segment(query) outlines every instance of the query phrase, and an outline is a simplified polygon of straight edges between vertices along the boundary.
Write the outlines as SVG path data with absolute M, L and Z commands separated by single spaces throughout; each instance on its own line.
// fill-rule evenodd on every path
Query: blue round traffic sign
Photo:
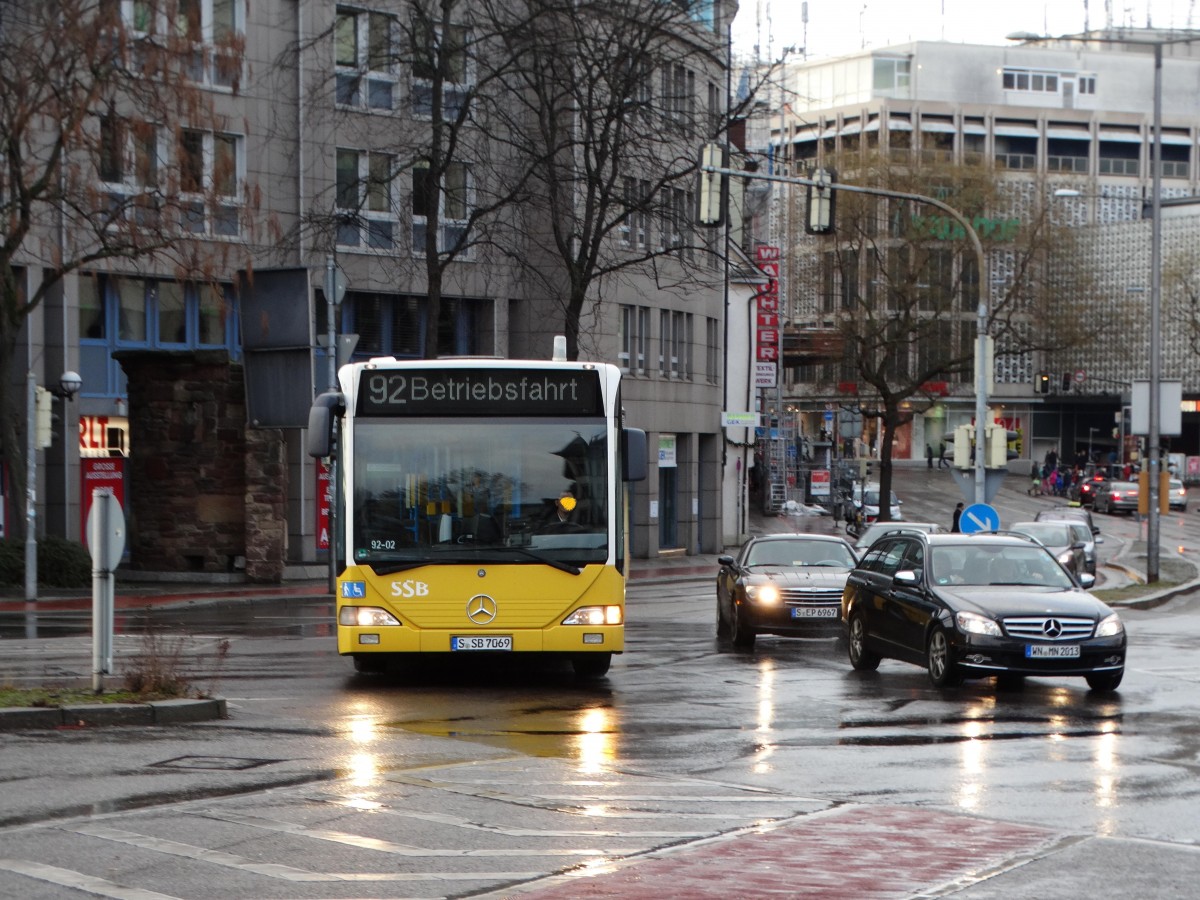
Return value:
M 1000 518 L 996 509 L 985 503 L 977 503 L 965 508 L 962 513 L 959 524 L 962 533 L 973 533 L 983 531 L 995 531 L 1000 529 Z

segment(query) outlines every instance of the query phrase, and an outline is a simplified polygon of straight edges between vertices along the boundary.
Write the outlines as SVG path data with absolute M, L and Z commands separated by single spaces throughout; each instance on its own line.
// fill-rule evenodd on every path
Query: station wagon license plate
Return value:
M 451 650 L 456 651 L 512 651 L 512 636 L 451 636 Z
M 1080 645 L 1027 645 L 1025 652 L 1026 658 L 1080 658 Z
M 838 618 L 841 610 L 837 607 L 799 607 L 791 609 L 791 614 L 792 618 L 800 619 L 807 618 Z

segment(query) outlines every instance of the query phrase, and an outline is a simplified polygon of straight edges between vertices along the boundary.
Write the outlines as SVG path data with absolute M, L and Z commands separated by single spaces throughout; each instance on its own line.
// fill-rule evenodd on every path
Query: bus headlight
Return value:
M 622 607 L 616 605 L 584 607 L 576 610 L 562 621 L 562 625 L 620 625 L 623 621 L 623 614 Z
M 342 606 L 339 611 L 338 619 L 339 625 L 348 626 L 375 627 L 382 626 L 398 626 L 402 624 L 392 614 L 382 608 L 372 607 Z

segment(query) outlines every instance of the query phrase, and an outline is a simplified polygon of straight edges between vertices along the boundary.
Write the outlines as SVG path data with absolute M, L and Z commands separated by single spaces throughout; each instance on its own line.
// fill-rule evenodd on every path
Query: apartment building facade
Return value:
M 587 184 L 571 180 L 572 201 L 557 209 L 531 179 L 521 194 L 501 203 L 536 128 L 532 98 L 506 99 L 496 57 L 503 42 L 482 40 L 473 4 L 463 3 L 445 20 L 421 18 L 442 4 L 376 0 L 353 4 L 307 0 L 102 0 L 96 5 L 120 16 L 131 41 L 184 32 L 194 51 L 192 75 L 212 105 L 219 127 L 190 131 L 185 120 L 119 134 L 105 158 L 93 160 L 97 193 L 134 194 L 155 177 L 195 184 L 195 199 L 177 221 L 177 244 L 211 260 L 200 279 L 161 257 L 100 261 L 66 274 L 28 319 L 9 381 L 23 391 L 26 370 L 41 385 L 53 385 L 64 370 L 78 371 L 84 383 L 76 399 L 56 402 L 56 441 L 36 456 L 38 531 L 80 539 L 91 487 L 112 481 L 124 496 L 148 488 L 130 479 L 126 463 L 139 454 L 128 373 L 178 372 L 179 361 L 224 354 L 235 369 L 245 362 L 240 306 L 247 285 L 266 285 L 278 273 L 293 293 L 273 300 L 275 315 L 306 320 L 312 353 L 305 393 L 327 388 L 325 269 L 332 258 L 346 290 L 333 315 L 337 335 L 356 335 L 352 357 L 456 355 L 549 358 L 554 335 L 564 333 L 569 282 L 554 221 L 585 216 Z M 578 316 L 578 358 L 618 363 L 627 373 L 623 391 L 627 422 L 649 432 L 653 464 L 649 480 L 632 488 L 633 554 L 713 552 L 721 547 L 721 403 L 725 317 L 724 260 L 714 238 L 692 232 L 690 185 L 664 174 L 724 116 L 729 24 L 737 3 L 715 0 L 670 7 L 678 36 L 633 56 L 643 110 L 631 121 L 656 140 L 669 131 L 677 156 L 632 155 L 605 195 L 611 225 L 592 232 L 601 261 Z M 306 456 L 302 422 L 277 428 L 286 474 L 286 564 L 315 564 L 326 558 L 321 525 L 328 508 L 322 467 Z M 211 571 L 242 566 L 239 556 L 170 558 L 132 560 L 143 570 Z M 434 123 L 456 119 L 457 156 L 431 176 Z M 209 477 L 166 458 L 155 465 L 161 477 L 188 482 L 203 496 Z M 209 415 L 206 398 L 191 383 L 179 402 L 184 425 Z M 43 271 L 34 253 L 14 261 L 23 292 L 33 294 Z M 439 254 L 438 310 L 431 314 L 428 248 Z M 10 489 L 4 499 L 6 522 L 26 512 Z M 416 34 L 440 48 L 436 57 L 421 53 Z
M 1150 226 L 1142 217 L 1152 183 L 1154 63 L 1151 43 L 1180 36 L 1141 28 L 1092 33 L 1091 40 L 1062 40 L 995 46 L 919 42 L 871 50 L 835 59 L 786 66 L 779 88 L 788 112 L 772 111 L 758 122 L 758 144 L 782 148 L 782 158 L 799 172 L 876 155 L 908 167 L 970 162 L 990 165 L 1000 180 L 1007 207 L 974 225 L 990 237 L 1020 230 L 1041 212 L 1070 229 L 1079 243 L 1078 256 L 1061 264 L 1086 266 L 1094 338 L 1069 350 L 1008 353 L 997 346 L 989 404 L 1021 436 L 1021 456 L 1039 462 L 1050 448 L 1069 455 L 1086 446 L 1096 456 L 1137 452 L 1120 417 L 1128 415 L 1130 381 L 1147 377 Z M 829 239 L 793 232 L 786 276 L 783 401 L 795 410 L 797 431 L 815 444 L 832 443 L 844 452 L 870 453 L 878 425 L 858 414 L 854 367 L 830 356 L 842 294 L 852 289 L 827 263 Z M 1199 187 L 1200 96 L 1193 89 L 1200 71 L 1200 51 L 1182 43 L 1165 45 L 1162 75 L 1162 197 L 1168 202 L 1195 195 Z M 959 380 L 931 386 L 935 403 L 921 397 L 913 422 L 901 430 L 895 456 L 915 459 L 951 440 L 955 426 L 974 420 L 974 376 L 966 372 Z M 1182 379 L 1185 399 L 1184 434 L 1171 440 L 1170 450 L 1200 453 L 1200 422 L 1193 412 L 1200 384 L 1185 328 L 1165 329 L 1161 376 Z M 1195 248 L 1193 221 L 1185 217 L 1164 221 L 1164 265 L 1182 265 Z M 1011 257 L 1000 248 L 989 251 L 983 293 L 989 304 L 999 301 L 1012 278 Z M 769 243 L 776 243 L 785 207 L 802 199 L 779 190 Z M 962 339 L 973 340 L 974 304 L 963 305 Z

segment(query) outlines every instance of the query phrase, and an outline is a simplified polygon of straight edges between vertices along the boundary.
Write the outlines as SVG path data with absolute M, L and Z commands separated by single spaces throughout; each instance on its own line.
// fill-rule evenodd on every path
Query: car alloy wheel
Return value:
M 866 629 L 864 617 L 859 613 L 854 613 L 850 618 L 847 641 L 849 658 L 853 668 L 860 671 L 872 671 L 878 668 L 882 657 L 866 648 Z
M 957 666 L 952 658 L 952 651 L 945 629 L 936 628 L 931 635 L 927 647 L 927 668 L 931 682 L 937 687 L 953 687 L 962 683 L 963 678 Z

